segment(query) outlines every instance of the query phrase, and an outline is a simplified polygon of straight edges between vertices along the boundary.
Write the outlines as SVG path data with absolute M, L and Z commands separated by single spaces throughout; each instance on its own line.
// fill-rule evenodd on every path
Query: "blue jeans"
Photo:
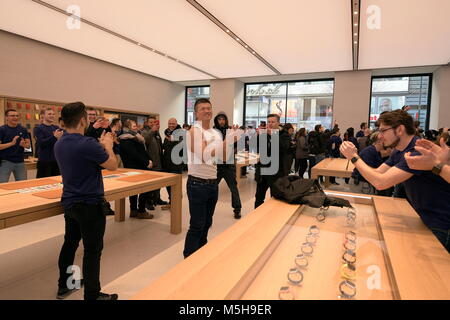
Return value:
M 447 250 L 450 254 L 450 230 L 435 229 L 431 229 L 431 230 L 436 237 Z
M 187 187 L 187 193 L 189 202 L 190 220 L 190 224 L 188 232 L 187 232 L 183 254 L 185 258 L 192 254 L 207 243 L 207 239 L 208 231 L 212 224 L 212 219 L 218 198 L 218 184 L 207 184 L 195 181 L 190 181 L 188 178 Z
M 0 183 L 3 183 L 8 182 L 11 174 L 12 172 L 14 175 L 15 181 L 27 180 L 26 170 L 24 162 L 16 163 L 5 160 L 1 160 L 0 171 Z

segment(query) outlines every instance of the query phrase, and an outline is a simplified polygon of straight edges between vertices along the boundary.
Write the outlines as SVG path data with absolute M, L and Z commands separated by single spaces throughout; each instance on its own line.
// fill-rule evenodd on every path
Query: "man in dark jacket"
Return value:
M 310 147 L 310 151 L 309 164 L 308 173 L 310 179 L 311 177 L 311 169 L 317 164 L 325 158 L 325 154 L 326 146 L 324 142 L 323 132 L 324 130 L 323 125 L 317 124 L 314 131 L 311 131 L 308 136 L 308 143 Z
M 282 164 L 282 160 L 287 156 L 291 143 L 290 135 L 285 131 L 279 131 L 280 117 L 276 114 L 269 114 L 268 116 L 267 129 L 258 130 L 257 142 L 258 140 L 258 153 L 262 156 L 260 148 L 262 143 L 267 143 L 267 156 L 272 160 L 267 164 L 257 163 L 256 168 L 256 174 L 257 188 L 255 196 L 255 208 L 263 204 L 267 190 L 270 188 L 272 193 L 272 184 L 279 178 L 288 175 L 290 172 L 285 172 L 284 167 Z M 279 163 L 278 164 L 277 172 L 272 175 L 263 175 L 262 168 L 269 168 L 274 160 Z M 279 155 L 272 155 L 271 152 L 272 137 L 279 139 Z M 273 159 L 273 157 L 278 157 L 278 159 Z
M 162 146 L 163 150 L 163 158 L 162 160 L 164 172 L 178 174 L 182 174 L 183 166 L 183 162 L 176 164 L 174 162 L 174 157 L 181 158 L 183 157 L 183 152 L 181 151 L 177 154 L 172 154 L 172 152 L 177 145 L 184 142 L 183 136 L 178 139 L 174 139 L 173 133 L 178 130 L 182 130 L 180 126 L 175 118 L 170 118 L 168 121 L 168 128 L 164 131 L 165 137 L 164 142 Z M 168 185 L 167 190 L 169 197 L 169 203 L 166 207 L 170 208 L 171 196 L 171 187 Z
M 242 206 L 241 204 L 239 192 L 237 187 L 236 174 L 236 169 L 234 161 L 234 157 L 237 151 L 235 142 L 234 148 L 234 152 L 230 155 L 233 159 L 229 159 L 223 164 L 217 164 L 217 183 L 219 184 L 223 177 L 224 178 L 231 192 L 231 197 L 234 214 L 235 219 L 241 219 L 241 210 Z M 224 141 L 226 138 L 226 133 L 227 129 L 230 129 L 227 116 L 224 112 L 219 112 L 217 116 L 214 119 L 214 129 L 218 130 L 222 135 Z
M 160 125 L 158 120 L 153 116 L 147 117 L 147 122 L 142 131 L 142 135 L 145 139 L 145 144 L 148 155 L 153 164 L 151 171 L 163 171 L 163 163 L 162 165 L 163 151 L 162 140 L 159 131 Z M 161 200 L 160 195 L 160 189 L 157 190 L 153 191 L 152 190 L 150 199 L 148 199 L 147 204 L 147 208 L 150 210 L 154 210 L 154 206 L 160 205 L 164 206 L 163 209 L 167 209 L 168 202 Z
M 137 125 L 135 121 L 129 120 L 124 122 L 123 133 L 118 137 L 120 142 L 120 152 L 121 158 L 125 167 L 134 169 L 147 170 L 152 167 L 152 163 L 145 151 L 145 140 L 137 131 Z M 146 212 L 145 207 L 147 198 L 150 196 L 150 192 L 139 194 L 139 199 L 137 195 L 129 196 L 130 204 L 130 218 L 148 219 L 152 219 L 153 215 Z

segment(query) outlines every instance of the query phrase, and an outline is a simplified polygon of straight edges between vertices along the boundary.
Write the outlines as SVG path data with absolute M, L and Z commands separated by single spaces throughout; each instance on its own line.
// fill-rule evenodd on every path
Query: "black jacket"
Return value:
M 144 143 L 142 143 L 136 138 L 131 139 L 120 139 L 120 155 L 125 168 L 139 169 L 144 170 L 148 170 L 149 161 L 150 159 L 145 149 Z
M 226 136 L 226 131 L 230 128 L 228 119 L 227 115 L 223 112 L 219 112 L 214 119 L 214 126 L 213 128 L 219 131 L 222 135 L 223 140 L 225 140 Z M 225 124 L 223 127 L 219 126 L 218 118 L 220 117 L 224 117 L 225 119 Z M 226 161 L 227 163 L 222 164 L 218 164 L 218 166 L 227 166 L 234 165 L 234 158 L 233 161 Z M 237 151 L 237 142 L 234 143 L 233 158 Z M 232 156 L 228 157 L 231 158 L 231 157 Z M 233 162 L 233 164 L 230 163 Z
M 178 172 L 182 171 L 183 167 L 183 163 L 179 164 L 174 164 L 172 160 L 172 151 L 175 147 L 176 146 L 181 143 L 185 143 L 183 137 L 180 137 L 178 141 L 172 141 L 166 138 L 172 134 L 169 129 L 165 129 L 165 137 L 164 142 L 162 146 L 163 150 L 163 158 L 162 160 L 163 164 L 163 168 L 165 171 L 174 172 Z M 178 156 L 182 158 L 183 156 L 183 151 L 181 150 L 178 155 Z M 177 130 L 181 130 L 181 127 L 179 125 L 174 129 Z
M 289 152 L 290 147 L 291 143 L 291 139 L 289 134 L 283 130 L 279 132 L 279 157 L 278 161 L 279 165 L 276 175 L 275 173 L 272 177 L 275 181 L 276 178 L 285 176 L 290 173 L 285 171 L 287 170 L 283 164 Z M 258 144 L 258 152 L 261 156 L 260 147 L 260 143 L 265 136 L 267 139 L 267 156 L 271 157 L 271 142 L 272 136 L 266 133 L 262 133 L 256 137 L 259 139 L 257 140 Z M 265 164 L 261 164 L 259 161 L 256 166 L 256 178 L 257 182 L 261 176 L 261 168 L 266 167 L 270 167 L 272 163 Z
M 310 149 L 310 153 L 316 155 L 317 155 L 325 153 L 326 147 L 325 143 L 324 142 L 324 138 L 323 133 L 319 132 L 318 132 L 314 130 L 309 133 L 308 138 L 308 142 Z
M 110 127 L 104 128 L 101 127 L 96 129 L 93 126 L 94 123 L 90 123 L 90 124 L 86 131 L 85 135 L 93 138 L 98 139 L 100 138 L 104 130 L 107 132 L 112 132 L 112 131 Z

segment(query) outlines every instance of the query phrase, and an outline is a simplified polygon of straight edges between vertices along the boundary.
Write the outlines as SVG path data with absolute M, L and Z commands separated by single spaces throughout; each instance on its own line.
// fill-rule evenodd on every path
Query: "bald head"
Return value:
M 168 121 L 168 128 L 172 131 L 174 131 L 178 124 L 176 119 L 174 118 L 170 118 Z

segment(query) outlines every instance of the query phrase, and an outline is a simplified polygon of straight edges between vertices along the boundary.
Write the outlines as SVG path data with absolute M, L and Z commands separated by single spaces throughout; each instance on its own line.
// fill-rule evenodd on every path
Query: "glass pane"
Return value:
M 426 130 L 428 127 L 427 119 L 428 107 L 428 98 L 430 87 L 430 76 L 412 76 L 377 78 L 372 79 L 372 89 L 370 113 L 370 124 L 373 128 L 381 112 L 386 111 L 390 111 L 400 109 L 405 105 L 410 106 L 409 114 L 416 120 L 420 121 L 420 126 Z
M 332 110 L 333 100 L 334 80 L 328 81 L 313 81 L 305 82 L 289 83 L 288 90 L 287 115 L 287 122 L 293 124 L 296 129 L 304 127 L 308 130 L 313 130 L 315 125 L 320 123 L 327 128 L 331 128 L 333 115 Z
M 195 101 L 200 98 L 210 98 L 210 87 L 208 86 L 203 86 L 201 87 L 187 87 L 186 90 L 187 99 L 186 100 L 186 115 L 187 123 L 189 124 L 193 124 L 194 120 L 194 115 L 193 117 Z
M 245 121 L 246 125 L 259 125 L 261 121 L 267 121 L 267 115 L 273 113 L 280 115 L 280 123 L 286 123 L 286 83 L 270 83 L 268 84 L 252 84 L 246 86 L 246 102 Z

